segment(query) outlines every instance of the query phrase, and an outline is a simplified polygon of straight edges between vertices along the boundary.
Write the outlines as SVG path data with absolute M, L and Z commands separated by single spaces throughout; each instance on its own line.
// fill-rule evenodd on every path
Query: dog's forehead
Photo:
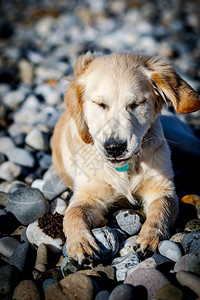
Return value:
M 144 72 L 139 68 L 128 68 L 119 64 L 118 66 L 110 64 L 103 64 L 101 63 L 92 68 L 91 73 L 90 71 L 84 79 L 85 92 L 90 95 L 95 97 L 95 95 L 99 96 L 104 95 L 109 98 L 113 98 L 113 96 L 117 95 L 121 97 L 129 98 L 135 95 L 141 96 L 145 93 L 150 93 L 150 83 Z

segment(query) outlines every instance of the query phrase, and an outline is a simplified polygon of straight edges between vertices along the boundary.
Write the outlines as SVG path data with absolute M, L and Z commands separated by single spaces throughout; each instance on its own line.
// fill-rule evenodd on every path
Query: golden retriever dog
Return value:
M 200 100 L 195 92 L 175 71 L 167 59 L 158 57 L 151 57 L 126 53 L 113 54 L 102 56 L 88 52 L 78 58 L 74 68 L 74 75 L 65 94 L 66 109 L 56 126 L 52 140 L 53 162 L 60 177 L 74 192 L 64 217 L 63 228 L 67 241 L 67 249 L 69 256 L 73 257 L 81 263 L 85 257 L 94 257 L 98 252 L 99 248 L 90 230 L 105 224 L 105 216 L 111 207 L 125 198 L 133 205 L 142 205 L 147 217 L 136 240 L 134 247 L 136 251 L 143 252 L 149 249 L 155 251 L 160 240 L 168 238 L 169 234 L 169 228 L 177 217 L 179 206 L 173 182 L 173 173 L 170 156 L 170 151 L 164 136 L 158 116 L 163 105 L 167 102 L 171 102 L 178 113 L 188 113 L 200 109 Z

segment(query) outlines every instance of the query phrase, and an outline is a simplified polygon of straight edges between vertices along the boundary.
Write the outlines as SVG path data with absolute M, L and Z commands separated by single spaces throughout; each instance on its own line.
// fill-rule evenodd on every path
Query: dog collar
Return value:
M 128 162 L 125 166 L 117 168 L 114 169 L 119 172 L 124 172 L 128 170 L 129 169 L 129 165 Z

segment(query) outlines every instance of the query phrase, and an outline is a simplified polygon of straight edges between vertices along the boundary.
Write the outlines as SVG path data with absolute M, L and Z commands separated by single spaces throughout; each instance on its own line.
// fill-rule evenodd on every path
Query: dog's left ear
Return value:
M 154 89 L 164 98 L 166 98 L 172 102 L 177 112 L 182 114 L 186 113 L 190 113 L 200 109 L 200 100 L 197 94 L 188 83 L 183 80 L 174 70 L 170 63 L 167 59 L 158 57 L 159 58 L 150 58 L 146 65 L 148 72 L 148 74 L 152 82 Z

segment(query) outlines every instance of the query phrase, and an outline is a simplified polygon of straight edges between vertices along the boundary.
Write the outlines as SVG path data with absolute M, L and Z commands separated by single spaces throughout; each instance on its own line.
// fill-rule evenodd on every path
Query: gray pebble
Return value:
M 181 244 L 183 247 L 185 254 L 193 253 L 194 252 L 199 251 L 200 247 L 200 231 L 196 231 L 186 234 L 186 235 L 181 242 Z
M 6 156 L 8 157 L 9 161 L 17 164 L 23 166 L 30 167 L 30 168 L 34 167 L 35 163 L 35 160 L 31 152 L 25 149 L 23 149 L 18 147 L 14 147 L 6 151 Z
M 177 271 L 176 277 L 180 284 L 189 288 L 193 291 L 199 296 L 200 296 L 200 277 L 190 272 L 184 271 L 183 270 L 178 272 Z
M 10 265 L 14 265 L 16 267 L 21 271 L 24 271 L 28 264 L 26 266 L 26 264 L 28 261 L 29 243 L 23 243 L 15 250 L 9 259 L 9 263 Z
M 169 240 L 163 240 L 165 241 L 161 241 L 158 246 L 159 253 L 164 256 L 175 262 L 179 260 L 181 258 L 182 254 L 182 252 L 178 244 L 175 243 Z
M 1 153 L 5 154 L 7 150 L 14 147 L 15 146 L 12 139 L 10 137 L 6 136 L 2 136 L 1 138 L 0 136 L 0 153 Z
M 52 158 L 50 154 L 47 154 L 43 152 L 38 152 L 37 155 L 38 160 L 40 168 L 43 170 L 47 170 L 52 164 Z
M 10 194 L 6 205 L 6 210 L 12 213 L 23 225 L 27 225 L 34 221 L 40 217 L 45 213 L 48 211 L 48 203 L 45 199 L 43 195 L 39 190 L 32 188 L 24 187 L 26 188 L 21 188 Z
M 112 262 L 112 266 L 116 269 L 116 275 L 117 281 L 123 281 L 126 277 L 127 271 L 134 266 L 138 264 L 139 264 L 140 261 L 137 255 L 133 253 L 125 255 L 124 256 L 115 258 Z
M 99 245 L 101 253 L 100 254 L 100 258 L 103 260 L 109 259 L 113 257 L 117 252 L 119 247 L 119 244 L 118 237 L 115 231 L 113 231 L 110 227 L 106 226 L 102 227 L 93 229 L 92 232 L 98 245 Z
M 13 253 L 21 244 L 19 241 L 9 236 L 5 236 L 0 239 L 0 254 L 7 258 L 11 257 L 11 256 Z
M 109 299 L 109 295 L 110 295 L 109 291 L 105 290 L 103 290 L 99 292 L 96 296 L 94 300 L 108 300 Z
M 123 209 L 115 213 L 115 218 L 116 222 L 120 229 L 121 229 L 130 235 L 134 235 L 138 233 L 142 226 L 143 221 L 144 223 L 144 218 L 139 212 L 129 209 Z
M 55 173 L 50 176 L 50 177 L 44 184 L 42 188 L 42 191 L 46 199 L 51 200 L 52 200 L 58 196 L 62 193 L 67 189 L 66 184 L 60 179 L 56 173 Z
M 200 252 L 195 252 L 197 253 L 193 253 L 187 254 L 181 257 L 176 263 L 174 267 L 174 271 L 177 272 L 178 272 L 182 270 L 187 271 L 191 271 L 189 272 L 195 273 L 200 275 Z
M 132 300 L 136 298 L 134 298 L 135 290 L 135 289 L 133 285 L 129 284 L 121 284 L 117 286 L 116 286 L 111 293 L 108 299 L 111 300 L 122 300 L 126 299 L 127 300 Z
M 9 265 L 5 265 L 0 267 L 0 294 L 2 297 L 7 295 L 11 293 L 14 289 L 14 288 L 17 283 L 19 279 L 20 273 L 18 269 L 14 266 Z

